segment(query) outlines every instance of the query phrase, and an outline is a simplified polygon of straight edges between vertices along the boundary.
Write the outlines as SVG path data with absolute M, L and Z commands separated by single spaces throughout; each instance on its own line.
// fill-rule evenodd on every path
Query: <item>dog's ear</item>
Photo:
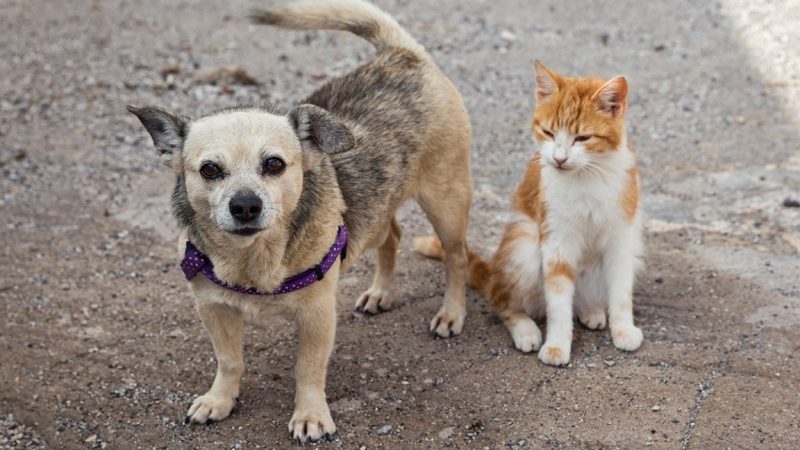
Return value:
M 158 153 L 160 161 L 169 167 L 175 167 L 174 163 L 182 150 L 188 126 L 189 118 L 175 114 L 167 110 L 153 106 L 147 106 L 139 108 L 129 105 L 126 109 L 138 117 L 140 121 L 152 138 L 155 147 Z
M 317 163 L 323 154 L 333 154 L 349 150 L 355 145 L 355 138 L 348 127 L 332 114 L 325 110 L 316 106 L 308 104 L 302 104 L 291 110 L 289 114 L 289 120 L 302 145 L 303 151 L 303 166 L 307 170 Z

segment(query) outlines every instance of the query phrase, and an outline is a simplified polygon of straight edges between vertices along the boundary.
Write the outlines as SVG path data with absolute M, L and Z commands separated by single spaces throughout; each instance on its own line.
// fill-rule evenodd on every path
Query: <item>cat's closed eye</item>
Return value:
M 541 128 L 541 131 L 548 137 L 552 139 L 554 136 L 552 132 L 544 128 Z
M 592 135 L 578 135 L 580 136 L 576 136 L 574 140 L 576 142 L 584 142 L 592 138 L 594 136 Z

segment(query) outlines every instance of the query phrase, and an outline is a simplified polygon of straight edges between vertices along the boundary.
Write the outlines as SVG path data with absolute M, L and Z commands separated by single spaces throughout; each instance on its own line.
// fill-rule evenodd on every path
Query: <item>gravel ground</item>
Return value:
M 641 165 L 647 233 L 647 267 L 635 288 L 637 320 L 645 332 L 645 345 L 632 355 L 615 351 L 606 332 L 577 331 L 571 366 L 554 369 L 514 350 L 505 330 L 474 291 L 469 294 L 466 332 L 452 340 L 433 340 L 426 331 L 443 293 L 443 267 L 412 254 L 409 237 L 431 232 L 416 206 L 408 205 L 399 213 L 405 235 L 398 261 L 397 308 L 372 319 L 351 315 L 355 296 L 368 287 L 374 263 L 368 254 L 340 279 L 338 347 L 331 361 L 328 394 L 339 430 L 333 448 L 598 448 L 603 447 L 724 448 L 800 448 L 800 280 L 800 144 L 800 49 L 800 2 L 755 0 L 617 2 L 378 0 L 425 46 L 464 95 L 474 126 L 473 168 L 475 192 L 469 235 L 472 246 L 487 255 L 498 242 L 510 196 L 533 149 L 527 129 L 532 103 L 534 57 L 566 74 L 626 75 L 631 85 L 629 131 Z M 183 416 L 191 399 L 209 386 L 216 362 L 177 266 L 174 226 L 167 207 L 172 176 L 156 162 L 148 138 L 123 105 L 156 103 L 194 116 L 232 104 L 270 102 L 287 105 L 371 57 L 373 49 L 353 36 L 334 32 L 295 32 L 254 27 L 245 23 L 243 13 L 260 2 L 73 0 L 67 4 L 37 0 L 7 0 L 0 3 L 0 237 L 0 350 L 0 448 L 284 448 L 293 397 L 294 331 L 282 320 L 247 332 L 247 365 L 239 408 L 228 420 L 208 427 L 183 425 Z M 233 64 L 252 76 L 218 71 Z

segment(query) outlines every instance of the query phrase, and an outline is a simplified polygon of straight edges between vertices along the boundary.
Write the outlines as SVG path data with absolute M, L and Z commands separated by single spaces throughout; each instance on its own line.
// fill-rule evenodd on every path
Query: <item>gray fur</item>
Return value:
M 155 147 L 159 154 L 160 161 L 169 166 L 172 162 L 174 157 L 182 151 L 184 141 L 188 131 L 188 125 L 189 119 L 185 117 L 179 116 L 165 109 L 153 106 L 147 106 L 140 108 L 128 105 L 126 109 L 138 117 L 142 124 L 151 136 Z
M 355 140 L 349 128 L 330 113 L 316 106 L 308 104 L 304 104 L 294 108 L 289 114 L 290 122 L 304 147 L 309 147 L 313 150 L 325 154 L 333 154 L 349 150 L 355 145 Z
M 189 201 L 183 173 L 178 173 L 171 198 L 172 213 L 177 222 L 179 227 L 186 230 L 189 240 L 193 242 L 198 248 L 202 249 L 206 247 L 197 228 L 197 224 L 195 220 L 196 214 Z
M 403 49 L 395 49 L 378 55 L 374 60 L 359 67 L 345 76 L 331 80 L 309 96 L 305 102 L 330 111 L 352 125 L 351 129 L 356 130 L 355 145 L 351 150 L 330 156 L 347 209 L 343 218 L 355 239 L 359 238 L 364 231 L 375 229 L 376 222 L 386 221 L 404 193 L 410 170 L 415 167 L 421 151 L 423 137 L 419 133 L 425 119 L 422 72 L 425 62 L 411 52 Z

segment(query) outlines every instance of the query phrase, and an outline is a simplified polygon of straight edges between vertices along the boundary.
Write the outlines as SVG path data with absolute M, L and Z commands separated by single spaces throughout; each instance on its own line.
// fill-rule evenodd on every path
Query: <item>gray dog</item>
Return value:
M 236 402 L 243 370 L 243 322 L 259 322 L 279 313 L 296 321 L 299 335 L 294 413 L 289 424 L 290 433 L 301 442 L 317 440 L 336 431 L 325 397 L 326 366 L 333 347 L 336 323 L 335 298 L 339 273 L 369 247 L 378 247 L 378 267 L 372 286 L 356 300 L 356 309 L 374 314 L 390 307 L 395 257 L 401 233 L 395 217 L 395 210 L 412 196 L 426 213 L 445 249 L 447 285 L 443 304 L 431 323 L 431 332 L 444 337 L 460 334 L 465 319 L 466 231 L 472 189 L 469 164 L 471 129 L 461 96 L 420 45 L 385 12 L 361 0 L 305 1 L 253 13 L 254 22 L 300 29 L 332 29 L 349 31 L 371 42 L 377 48 L 377 57 L 343 77 L 331 80 L 286 114 L 269 108 L 244 107 L 229 109 L 193 121 L 156 107 L 128 108 L 147 129 L 163 163 L 174 170 L 178 180 L 173 195 L 173 210 L 181 229 L 183 267 L 195 297 L 198 311 L 212 341 L 219 367 L 211 389 L 192 403 L 187 419 L 199 423 L 227 418 Z

